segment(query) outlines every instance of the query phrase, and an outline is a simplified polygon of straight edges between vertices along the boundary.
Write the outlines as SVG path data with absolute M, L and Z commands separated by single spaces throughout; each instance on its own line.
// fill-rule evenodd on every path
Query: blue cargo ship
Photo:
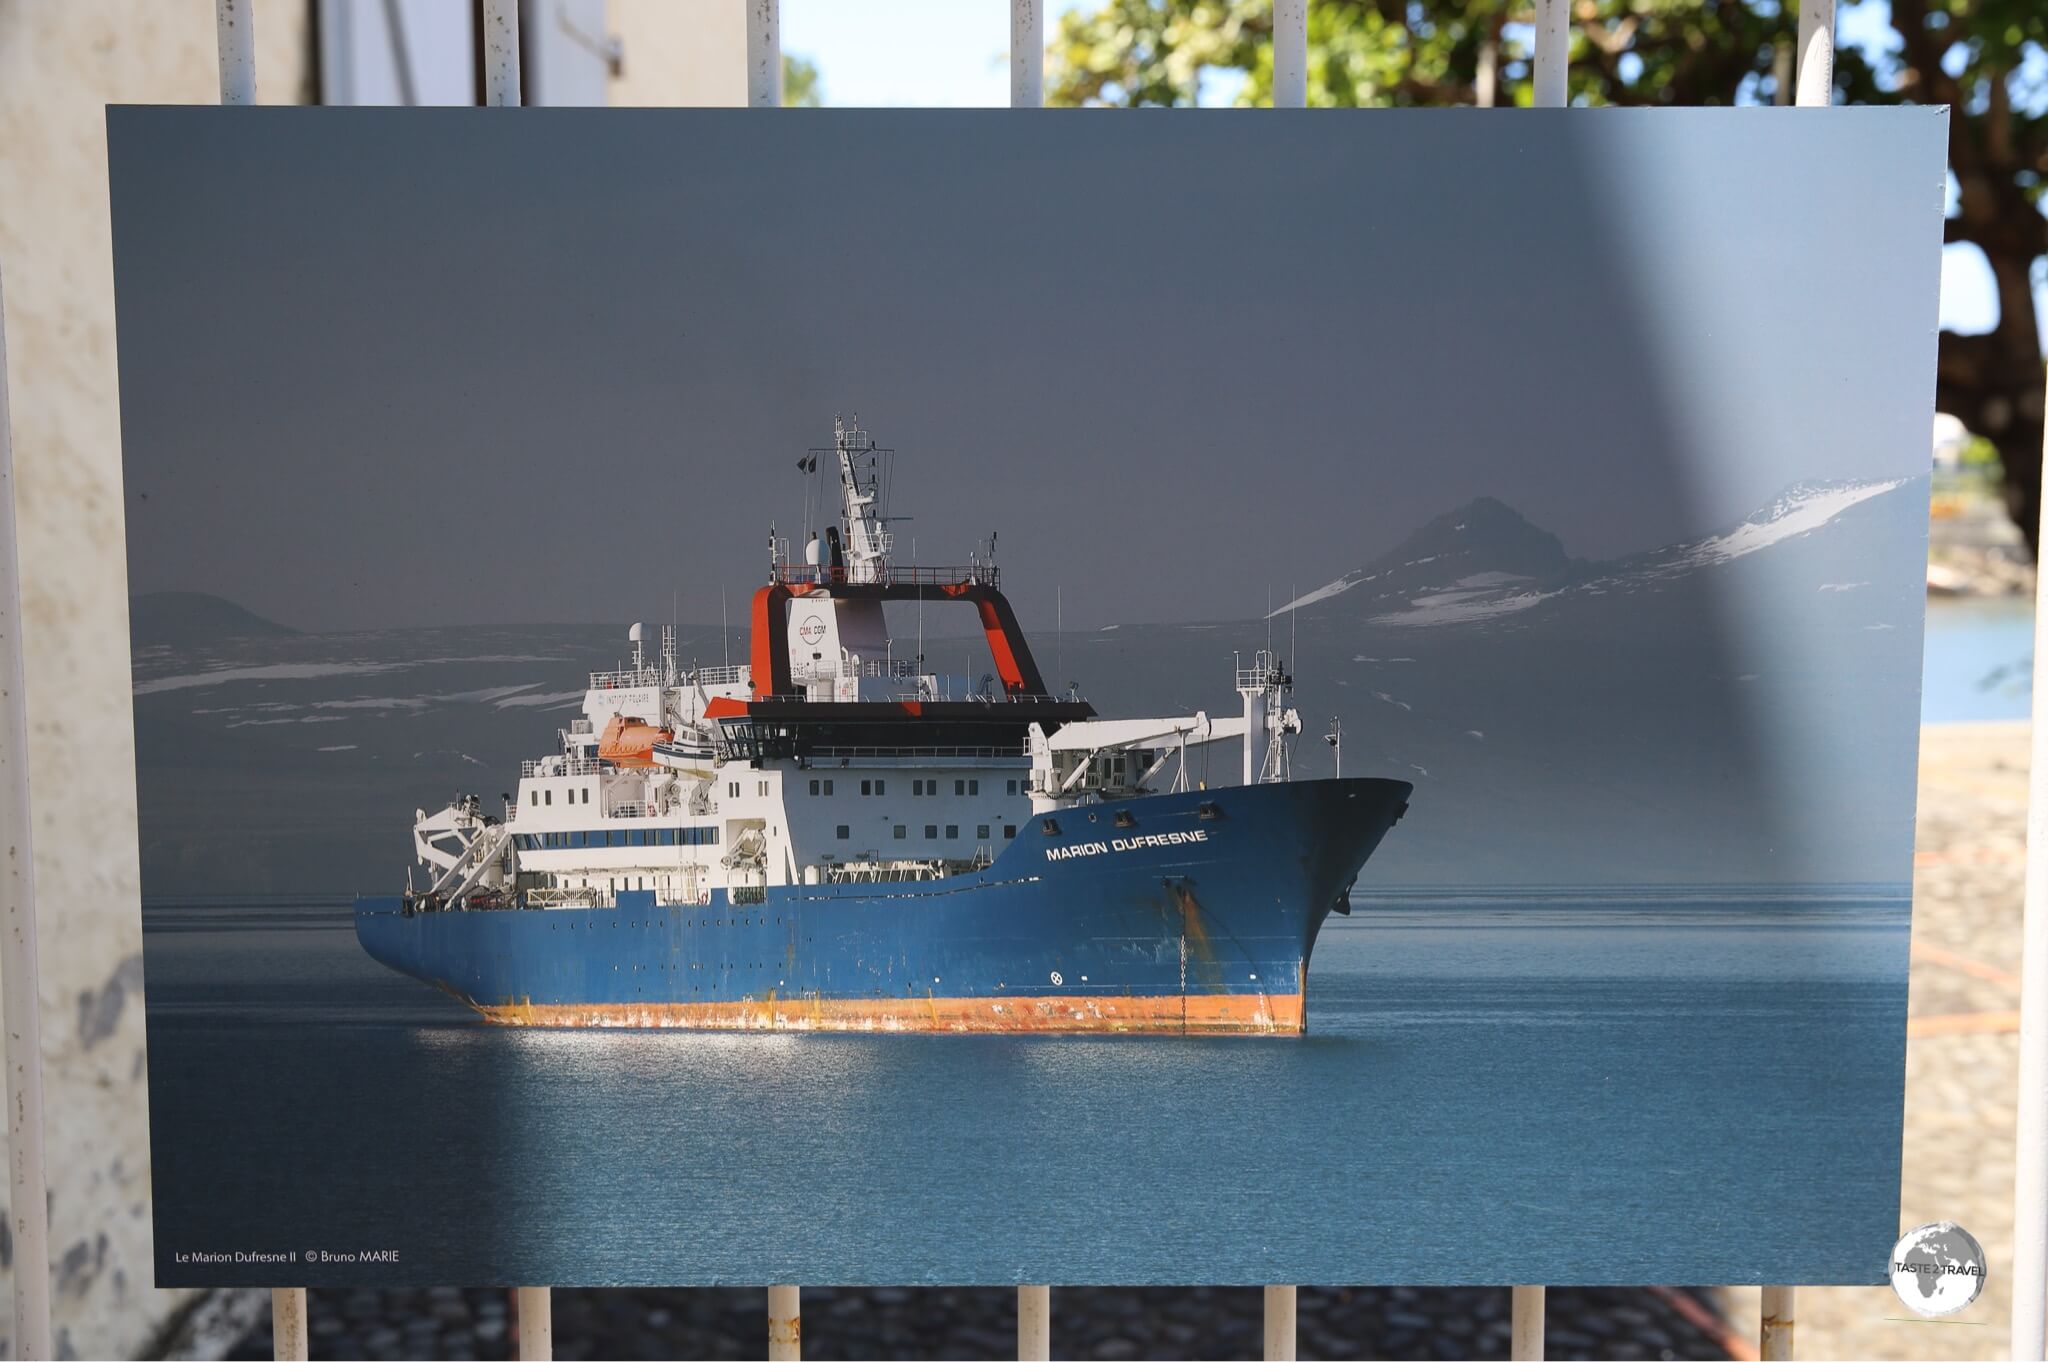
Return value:
M 1240 715 L 1101 720 L 1078 695 L 1049 695 L 998 579 L 992 539 L 959 568 L 897 567 L 883 497 L 892 453 L 838 421 L 832 446 L 808 452 L 798 468 L 836 479 L 840 514 L 795 555 L 777 538 L 768 583 L 754 596 L 748 664 L 683 669 L 669 629 L 652 660 L 635 625 L 631 668 L 592 674 L 581 716 L 559 732 L 559 751 L 528 762 L 500 818 L 469 796 L 415 818 L 414 845 L 430 881 L 401 895 L 357 900 L 358 940 L 381 963 L 447 990 L 493 1021 L 512 1025 L 807 1030 L 1302 1032 L 1306 1027 L 1306 982 L 1316 936 L 1407 804 L 1411 786 L 1388 779 L 1291 780 L 1292 679 L 1268 651 L 1237 672 Z M 980 678 L 931 673 L 921 655 L 898 657 L 884 612 L 890 602 L 975 608 L 991 666 Z M 1243 785 L 1191 788 L 1188 751 L 1224 741 L 1243 745 Z

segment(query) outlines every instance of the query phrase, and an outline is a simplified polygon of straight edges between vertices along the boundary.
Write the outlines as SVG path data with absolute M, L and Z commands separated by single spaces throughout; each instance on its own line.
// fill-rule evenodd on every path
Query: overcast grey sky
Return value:
M 992 529 L 1025 621 L 1047 624 L 1060 585 L 1069 625 L 1244 617 L 1359 565 L 1432 516 L 1481 494 L 1500 498 L 1589 558 L 1655 546 L 1739 520 L 1794 479 L 1919 474 L 1927 464 L 1945 122 L 1928 109 L 1149 113 L 342 110 L 168 108 L 109 111 L 131 573 L 137 588 L 207 590 L 299 628 L 654 618 L 717 619 L 722 585 L 737 605 L 762 578 L 768 525 L 801 526 L 800 453 L 853 411 L 899 456 L 895 507 L 925 562 L 955 562 Z

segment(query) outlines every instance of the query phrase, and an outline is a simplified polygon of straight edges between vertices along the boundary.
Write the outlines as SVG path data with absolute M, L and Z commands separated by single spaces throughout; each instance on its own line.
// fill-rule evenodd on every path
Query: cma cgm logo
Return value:
M 799 627 L 799 636 L 805 644 L 816 645 L 826 634 L 826 627 L 821 617 L 813 615 L 806 618 Z
M 1106 841 L 1094 841 L 1046 849 L 1045 856 L 1050 861 L 1056 861 L 1167 846 L 1201 843 L 1210 840 L 1207 830 L 1193 830 L 1143 835 Z

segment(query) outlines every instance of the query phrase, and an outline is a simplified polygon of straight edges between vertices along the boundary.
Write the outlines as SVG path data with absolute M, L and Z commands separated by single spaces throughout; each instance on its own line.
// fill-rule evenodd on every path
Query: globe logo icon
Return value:
M 1910 1230 L 1895 1244 L 1890 1261 L 1890 1281 L 1900 1300 L 1917 1313 L 1931 1317 L 1952 1315 L 1974 1302 L 1985 1285 L 1985 1258 L 1980 1243 L 1967 1231 L 1953 1222 L 1934 1222 Z

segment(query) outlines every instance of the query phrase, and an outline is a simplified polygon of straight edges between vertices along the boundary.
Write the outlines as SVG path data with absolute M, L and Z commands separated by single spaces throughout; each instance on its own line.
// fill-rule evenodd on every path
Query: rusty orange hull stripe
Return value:
M 734 1002 L 560 1005 L 470 1003 L 494 1024 L 539 1027 L 650 1028 L 721 1030 L 937 1032 L 1241 1033 L 1296 1034 L 1304 1031 L 1304 996 L 1298 994 L 1135 997 L 1062 996 L 1001 998 L 808 999 L 778 998 Z

